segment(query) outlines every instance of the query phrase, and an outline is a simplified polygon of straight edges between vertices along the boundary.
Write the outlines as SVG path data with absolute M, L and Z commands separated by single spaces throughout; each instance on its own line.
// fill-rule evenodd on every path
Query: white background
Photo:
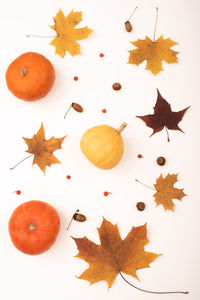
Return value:
M 194 300 L 199 299 L 199 280 L 200 226 L 199 222 L 200 206 L 198 189 L 199 185 L 199 117 L 200 110 L 199 99 L 199 69 L 200 37 L 199 22 L 200 1 L 196 0 L 163 0 L 159 1 L 105 0 L 98 1 L 88 0 L 47 0 L 6 0 L 1 5 L 0 19 L 1 37 L 0 107 L 1 141 L 0 171 L 1 175 L 0 226 L 0 300 L 20 300 L 113 299 L 118 300 L 122 298 L 142 300 L 164 299 L 173 300 L 185 299 Z M 86 236 L 94 241 L 99 242 L 96 228 L 101 224 L 103 216 L 114 223 L 118 224 L 123 239 L 132 227 L 147 223 L 149 243 L 145 250 L 164 254 L 151 264 L 151 268 L 138 271 L 140 282 L 130 276 L 125 276 L 129 281 L 142 288 L 161 291 L 170 290 L 189 290 L 189 295 L 155 295 L 142 293 L 129 286 L 118 276 L 109 292 L 105 282 L 99 282 L 90 287 L 88 282 L 75 278 L 88 266 L 85 262 L 74 257 L 77 253 L 76 245 L 70 236 L 79 237 Z M 40 200 L 48 202 L 57 209 L 61 217 L 61 231 L 55 244 L 48 252 L 37 256 L 31 256 L 20 253 L 11 243 L 8 232 L 8 220 L 13 210 L 20 204 L 29 200 Z M 5 80 L 5 73 L 9 63 L 21 54 L 28 51 L 39 52 L 52 61 L 56 71 L 56 80 L 52 91 L 42 100 L 31 103 L 27 103 L 16 98 L 8 91 Z M 123 133 L 125 148 L 124 157 L 118 166 L 109 171 L 103 171 L 90 164 L 82 154 L 79 145 L 81 136 L 86 129 L 98 124 L 107 124 L 118 128 L 124 120 L 129 124 Z M 156 5 L 159 7 L 157 38 L 162 34 L 180 43 L 172 48 L 179 52 L 178 57 L 179 64 L 163 64 L 165 70 L 155 77 L 148 71 L 144 71 L 146 62 L 138 66 L 127 64 L 129 52 L 133 47 L 129 42 L 147 36 L 153 38 Z M 80 42 L 83 55 L 72 57 L 67 53 L 64 59 L 55 54 L 55 47 L 48 45 L 52 39 L 26 38 L 27 34 L 51 35 L 55 33 L 47 26 L 53 24 L 53 18 L 61 7 L 66 16 L 72 9 L 83 12 L 83 21 L 79 27 L 87 25 L 94 30 L 89 38 Z M 27 148 L 22 137 L 32 137 L 40 127 L 43 121 L 47 138 L 68 135 L 63 145 L 55 154 L 62 162 L 47 169 L 45 177 L 36 165 L 32 167 L 32 159 L 27 160 L 13 171 L 8 169 L 28 154 L 24 152 Z M 156 100 L 156 88 L 159 88 L 161 94 L 171 105 L 173 110 L 177 111 L 191 105 L 180 124 L 185 133 L 170 131 L 171 143 L 167 142 L 165 130 L 150 138 L 151 129 L 134 116 L 152 113 Z M 135 177 L 152 186 L 161 173 L 165 176 L 169 173 L 179 173 L 176 188 L 183 188 L 187 195 L 182 202 L 174 200 L 176 212 L 166 211 L 160 206 L 156 208 L 153 196 L 153 191 L 135 182 Z M 74 222 L 67 233 L 66 227 L 72 215 L 78 207 L 89 219 L 84 223 Z M 63 117 L 70 102 L 79 102 L 84 108 L 84 113 L 79 114 L 71 109 L 65 121 Z M 130 34 L 126 32 L 123 25 L 136 5 L 138 8 L 132 20 L 134 29 Z M 158 166 L 155 161 L 159 155 L 166 156 L 167 162 L 164 167 Z M 138 201 L 144 201 L 148 208 L 143 212 L 137 211 L 135 206 Z M 112 91 L 112 84 L 117 81 L 123 85 L 120 92 Z M 102 196 L 104 191 L 110 191 L 114 194 L 107 197 Z M 12 192 L 18 189 L 23 193 L 19 196 Z M 80 81 L 74 82 L 73 76 L 78 76 Z M 108 113 L 102 114 L 101 109 L 106 108 Z M 143 159 L 136 158 L 139 153 L 143 155 Z M 71 174 L 71 180 L 66 180 L 67 174 Z M 104 58 L 99 57 L 100 52 L 105 54 Z

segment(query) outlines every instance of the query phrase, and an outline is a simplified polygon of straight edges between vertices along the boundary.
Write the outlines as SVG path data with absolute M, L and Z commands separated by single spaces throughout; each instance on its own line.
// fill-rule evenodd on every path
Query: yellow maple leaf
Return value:
M 175 42 L 169 38 L 165 39 L 163 39 L 163 35 L 162 34 L 156 41 L 152 41 L 147 35 L 144 40 L 140 39 L 136 40 L 138 41 L 131 42 L 131 43 L 138 48 L 130 51 L 129 52 L 130 54 L 129 59 L 129 63 L 132 64 L 138 65 L 142 63 L 142 62 L 146 60 L 147 62 L 145 70 L 149 70 L 155 75 L 159 73 L 159 72 L 163 70 L 162 64 L 162 60 L 169 64 L 172 63 L 177 63 L 177 52 L 169 48 L 177 44 L 177 42 Z
M 57 35 L 51 42 L 51 45 L 54 45 L 56 49 L 56 53 L 62 57 L 63 59 L 67 50 L 72 56 L 76 55 L 81 54 L 80 47 L 81 46 L 77 43 L 77 39 L 78 40 L 86 39 L 92 31 L 93 30 L 87 27 L 88 26 L 81 28 L 75 28 L 75 26 L 79 24 L 82 20 L 82 12 L 73 12 L 73 9 L 66 18 L 62 11 L 61 9 L 60 9 L 56 16 L 55 18 L 54 16 L 54 23 L 55 23 L 51 28 L 56 31 Z
M 156 206 L 160 205 L 160 204 L 164 206 L 165 210 L 174 210 L 174 204 L 171 199 L 175 199 L 182 200 L 183 197 L 187 195 L 183 192 L 183 189 L 179 189 L 174 187 L 173 185 L 177 182 L 177 174 L 171 174 L 173 175 L 168 174 L 165 178 L 162 177 L 162 173 L 159 178 L 156 179 L 156 184 L 154 184 L 154 186 L 157 191 L 153 196 L 155 197 Z
M 34 134 L 33 138 L 27 138 L 23 137 L 24 140 L 28 147 L 28 149 L 26 152 L 30 153 L 34 155 L 33 163 L 31 164 L 37 164 L 43 172 L 45 175 L 46 166 L 51 166 L 51 164 L 61 163 L 60 162 L 52 153 L 57 150 L 61 149 L 61 145 L 64 140 L 66 136 L 65 136 L 61 138 L 55 138 L 53 137 L 48 140 L 45 139 L 45 133 L 44 128 L 42 123 L 41 126 L 37 133 L 38 134 Z
M 113 225 L 104 218 L 102 224 L 98 231 L 101 244 L 100 245 L 96 244 L 85 237 L 81 238 L 73 238 L 75 241 L 79 251 L 79 253 L 75 256 L 82 259 L 89 263 L 89 268 L 77 278 L 86 280 L 93 284 L 96 282 L 103 280 L 107 281 L 109 289 L 111 287 L 117 275 L 119 274 L 123 277 L 122 272 L 132 276 L 138 279 L 136 272 L 136 270 L 150 267 L 149 264 L 153 262 L 160 254 L 153 253 L 144 251 L 144 247 L 148 242 L 146 235 L 146 224 L 142 226 L 133 227 L 124 240 L 122 240 L 118 230 L 118 225 Z

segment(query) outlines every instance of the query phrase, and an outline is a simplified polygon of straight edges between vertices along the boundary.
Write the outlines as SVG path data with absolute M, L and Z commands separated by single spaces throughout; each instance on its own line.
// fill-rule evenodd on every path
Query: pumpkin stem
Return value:
M 148 293 L 157 294 L 187 294 L 190 292 L 186 291 L 187 292 L 183 291 L 171 291 L 163 292 L 151 291 L 142 289 L 137 287 L 128 281 L 126 279 L 122 274 L 123 273 L 119 272 L 120 275 L 124 281 L 130 285 L 138 290 Z
M 35 231 L 36 229 L 36 225 L 35 224 L 31 224 L 28 226 L 28 230 L 31 231 Z
M 26 68 L 22 68 L 20 71 L 20 74 L 24 76 L 25 76 L 27 72 Z
M 118 134 L 121 134 L 127 125 L 128 124 L 124 122 L 120 127 L 116 130 Z

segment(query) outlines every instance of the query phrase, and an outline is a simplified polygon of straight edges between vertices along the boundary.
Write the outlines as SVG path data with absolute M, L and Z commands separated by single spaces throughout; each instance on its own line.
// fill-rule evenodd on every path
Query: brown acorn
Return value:
M 75 111 L 79 112 L 83 112 L 83 107 L 77 103 L 72 103 L 72 105 L 71 105 Z
M 76 213 L 73 215 L 73 219 L 79 222 L 83 222 L 86 221 L 86 217 L 82 214 Z
M 143 211 L 145 208 L 145 203 L 143 202 L 138 202 L 136 205 L 136 206 L 139 211 Z
M 132 25 L 129 20 L 130 20 L 134 13 L 137 8 L 136 6 L 135 8 L 131 14 L 128 20 L 124 23 L 126 31 L 129 32 L 133 31 L 132 30 Z
M 130 22 L 131 21 L 127 21 L 123 24 L 125 24 L 125 28 L 127 32 L 131 32 L 132 30 L 132 26 Z
M 80 113 L 83 112 L 83 108 L 80 104 L 72 102 L 70 106 L 66 112 L 64 116 L 64 120 L 66 116 L 70 109 L 72 108 L 76 111 Z
M 67 229 L 68 230 L 73 220 L 75 220 L 79 222 L 83 222 L 86 221 L 86 217 L 82 214 L 78 213 L 79 211 L 79 209 L 77 209 L 75 213 L 74 213 L 68 226 Z
M 158 157 L 157 160 L 157 164 L 161 166 L 165 165 L 166 161 L 166 159 L 165 158 L 161 156 L 162 157 Z
M 119 91 L 121 88 L 121 84 L 118 82 L 114 82 L 116 83 L 113 83 L 112 87 L 115 91 Z

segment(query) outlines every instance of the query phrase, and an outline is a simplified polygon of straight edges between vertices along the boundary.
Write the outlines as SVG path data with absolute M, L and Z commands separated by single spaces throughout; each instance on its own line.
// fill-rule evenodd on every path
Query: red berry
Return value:
M 103 110 L 102 108 L 102 113 L 106 113 L 107 112 L 105 108 Z
M 106 191 L 104 192 L 104 196 L 108 196 L 109 193 Z
M 20 189 L 19 191 L 18 189 L 16 192 L 17 195 L 20 195 L 21 193 Z
M 100 57 L 104 57 L 104 54 L 102 53 L 99 54 Z
M 77 81 L 78 79 L 78 77 L 76 76 L 74 76 L 74 80 Z
M 138 158 L 142 158 L 144 157 L 140 154 L 138 154 Z
M 68 180 L 72 178 L 70 177 L 72 176 L 68 175 L 66 177 Z

